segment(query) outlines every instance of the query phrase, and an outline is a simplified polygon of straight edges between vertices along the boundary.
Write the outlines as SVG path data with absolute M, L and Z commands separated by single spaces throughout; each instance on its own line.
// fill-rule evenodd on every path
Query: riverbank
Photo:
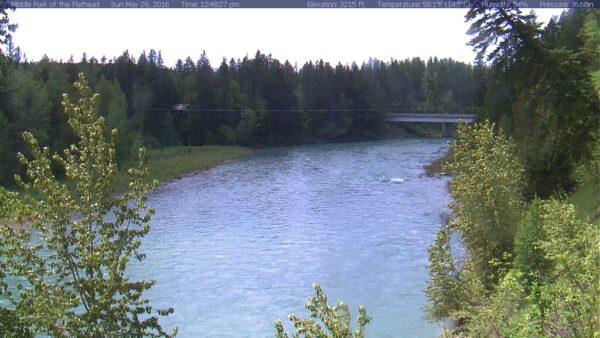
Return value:
M 590 178 L 578 187 L 577 189 L 567 196 L 567 201 L 575 206 L 577 217 L 582 220 L 596 224 L 596 226 L 600 227 L 600 178 L 596 177 L 597 178 Z M 426 176 L 449 175 L 449 173 L 443 171 L 443 166 L 453 160 L 451 152 L 447 152 L 445 155 L 441 156 L 426 164 L 423 167 Z
M 193 173 L 209 169 L 227 161 L 242 157 L 249 154 L 253 151 L 248 148 L 233 146 L 201 146 L 197 147 L 189 146 L 175 146 L 148 150 L 146 155 L 147 165 L 152 179 L 156 179 L 160 182 L 166 182 Z M 129 181 L 125 170 L 132 165 L 123 165 L 121 170 L 115 175 L 114 180 L 115 188 L 118 194 L 127 190 Z M 18 222 L 10 217 L 8 225 L 14 227 L 29 223 L 27 216 L 24 222 Z M 11 187 L 11 191 L 21 192 L 21 189 Z
M 567 201 L 575 206 L 577 217 L 583 220 L 594 224 L 600 228 L 600 178 L 596 177 L 590 179 L 577 188 L 572 194 L 567 197 Z
M 430 177 L 440 175 L 450 175 L 443 171 L 443 166 L 447 164 L 453 160 L 452 152 L 448 151 L 445 155 L 439 157 L 428 163 L 423 165 L 423 168 L 425 172 L 425 175 Z
M 146 155 L 147 163 L 151 178 L 163 182 L 179 178 L 191 173 L 209 169 L 224 162 L 245 156 L 251 153 L 251 149 L 242 147 L 232 146 L 223 146 L 212 145 L 208 146 L 179 146 L 154 149 L 149 150 Z M 115 185 L 118 191 L 123 191 L 127 189 L 128 181 L 126 171 L 122 170 L 115 176 Z

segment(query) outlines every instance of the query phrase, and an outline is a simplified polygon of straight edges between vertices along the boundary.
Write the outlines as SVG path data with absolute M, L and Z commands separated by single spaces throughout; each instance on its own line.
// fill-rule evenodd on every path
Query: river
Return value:
M 132 266 L 130 272 L 134 277 L 153 278 L 158 283 L 146 294 L 156 307 L 174 306 L 175 314 L 160 320 L 164 327 L 180 326 L 179 337 L 273 337 L 273 321 L 283 319 L 286 329 L 292 327 L 286 317 L 290 312 L 306 317 L 305 302 L 314 293 L 311 284 L 320 282 L 331 303 L 342 299 L 350 305 L 354 320 L 359 304 L 365 305 L 373 320 L 366 328 L 367 337 L 437 337 L 441 325 L 428 322 L 425 317 L 427 268 L 427 250 L 440 223 L 439 215 L 449 201 L 446 185 L 448 179 L 423 176 L 422 165 L 444 153 L 447 148 L 447 139 L 404 139 L 371 142 L 345 143 L 276 148 L 256 151 L 250 156 L 163 185 L 149 198 L 149 204 L 156 209 L 151 233 L 145 238 L 143 248 L 148 258 L 140 265 Z

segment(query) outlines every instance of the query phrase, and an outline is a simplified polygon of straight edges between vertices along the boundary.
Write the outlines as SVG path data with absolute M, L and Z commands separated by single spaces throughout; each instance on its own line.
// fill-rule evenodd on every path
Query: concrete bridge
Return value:
M 463 114 L 423 113 L 414 112 L 416 113 L 388 113 L 385 118 L 385 122 L 413 122 L 436 123 L 441 123 L 442 129 L 442 137 L 448 137 L 453 136 L 454 129 L 454 125 L 459 122 L 471 123 L 476 121 L 477 115 L 475 114 Z

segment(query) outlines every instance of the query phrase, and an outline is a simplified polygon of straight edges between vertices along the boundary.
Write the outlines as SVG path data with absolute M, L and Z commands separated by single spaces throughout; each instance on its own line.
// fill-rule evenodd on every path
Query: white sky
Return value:
M 205 49 L 213 66 L 217 67 L 223 58 L 253 56 L 257 49 L 282 61 L 289 60 L 300 65 L 307 61 L 321 59 L 333 63 L 361 63 L 371 57 L 386 61 L 392 58 L 401 59 L 417 56 L 424 58 L 432 56 L 449 57 L 466 62 L 473 62 L 474 54 L 466 44 L 470 39 L 466 32 L 469 25 L 464 22 L 465 9 L 205 9 L 19 9 L 9 14 L 10 21 L 19 25 L 13 41 L 26 55 L 29 60 L 38 60 L 45 54 L 56 60 L 67 60 L 72 54 L 77 62 L 84 52 L 99 59 L 104 55 L 109 58 L 120 55 L 127 48 L 136 59 L 143 50 L 161 50 L 166 66 L 173 66 L 178 58 L 184 59 L 190 55 L 195 62 Z M 546 22 L 551 16 L 560 14 L 560 9 L 538 10 L 539 20 Z

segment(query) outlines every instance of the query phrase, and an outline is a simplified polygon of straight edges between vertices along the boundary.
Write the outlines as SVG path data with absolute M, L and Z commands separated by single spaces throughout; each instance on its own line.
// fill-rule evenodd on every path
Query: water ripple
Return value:
M 363 303 L 375 319 L 366 332 L 371 337 L 436 337 L 440 326 L 425 321 L 422 309 L 426 302 L 423 291 L 427 277 L 427 247 L 432 241 L 439 222 L 439 213 L 448 201 L 445 179 L 422 177 L 422 164 L 440 155 L 447 146 L 444 140 L 410 140 L 319 145 L 262 150 L 245 159 L 229 163 L 164 185 L 148 201 L 156 210 L 152 231 L 142 246 L 148 257 L 145 263 L 131 267 L 131 275 L 154 279 L 158 282 L 148 295 L 157 307 L 173 306 L 177 312 L 162 322 L 167 326 L 179 325 L 181 337 L 271 337 L 274 331 L 272 321 L 285 318 L 289 312 L 306 315 L 303 305 L 312 292 L 311 284 L 319 280 L 331 300 L 343 299 L 354 309 Z

